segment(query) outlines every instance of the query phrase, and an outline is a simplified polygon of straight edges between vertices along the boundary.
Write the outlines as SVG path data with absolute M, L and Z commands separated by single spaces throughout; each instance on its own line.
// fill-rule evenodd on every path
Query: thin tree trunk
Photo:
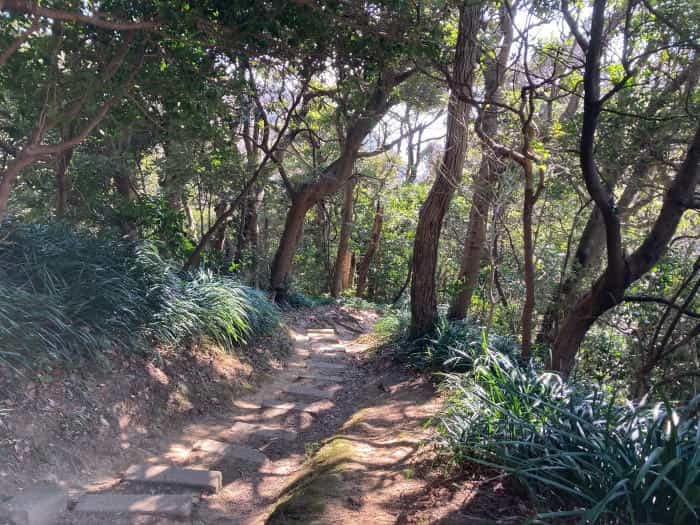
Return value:
M 225 244 L 227 223 L 222 222 L 215 232 L 211 239 L 211 250 L 216 252 L 223 253 Z M 223 199 L 216 203 L 214 208 L 215 214 L 217 220 L 227 211 L 227 202 Z
M 378 202 L 375 214 L 369 242 L 365 253 L 359 265 L 358 270 L 356 293 L 356 297 L 363 297 L 365 293 L 367 279 L 372 260 L 379 246 L 383 221 L 383 208 L 380 202 Z
M 129 203 L 133 201 L 134 195 L 129 173 L 126 171 L 121 173 L 114 175 L 114 180 L 116 192 L 125 203 Z M 138 237 L 138 228 L 132 217 L 120 217 L 118 221 L 121 233 L 124 238 L 130 240 L 136 240 Z
M 523 212 L 522 216 L 523 228 L 524 279 L 526 292 L 522 310 L 521 323 L 521 339 L 522 349 L 521 353 L 522 359 L 526 361 L 530 359 L 532 350 L 532 333 L 533 315 L 535 304 L 535 286 L 534 253 L 532 227 L 532 218 L 536 197 L 532 161 L 527 159 L 525 169 L 525 187 L 523 201 Z
M 452 76 L 454 84 L 451 89 L 448 105 L 447 134 L 444 156 L 437 170 L 436 179 L 425 202 L 421 208 L 414 243 L 413 266 L 413 277 L 411 289 L 411 321 L 410 334 L 414 339 L 423 336 L 433 328 L 437 317 L 436 272 L 439 241 L 444 217 L 455 191 L 461 182 L 468 137 L 468 119 L 469 105 L 459 97 L 456 91 L 470 92 L 476 60 L 477 50 L 476 39 L 481 19 L 481 10 L 479 5 L 465 5 L 460 5 L 460 14 L 456 53 Z
M 55 172 L 56 194 L 56 215 L 59 217 L 63 217 L 66 213 L 70 183 L 68 179 L 68 170 L 72 156 L 73 156 L 74 148 L 70 148 L 58 154 L 56 160 Z
M 477 284 L 486 237 L 487 220 L 490 208 L 495 197 L 494 186 L 503 168 L 503 159 L 493 155 L 484 149 L 479 170 L 474 182 L 474 190 L 458 279 L 460 283 L 460 289 L 451 302 L 448 317 L 452 319 L 463 319 L 467 314 L 472 295 Z M 497 56 L 488 63 L 484 76 L 484 80 L 487 103 L 482 122 L 482 131 L 494 139 L 498 131 L 498 108 L 490 104 L 501 100 L 501 89 L 505 76 L 513 35 L 513 29 L 510 11 L 503 6 L 500 15 L 500 31 L 503 35 L 503 41 Z
M 336 259 L 334 264 L 333 277 L 331 288 L 331 295 L 337 298 L 344 290 L 344 286 L 348 279 L 350 258 L 349 255 L 349 245 L 353 224 L 353 215 L 354 193 L 357 177 L 352 177 L 345 186 L 341 218 L 341 227 Z

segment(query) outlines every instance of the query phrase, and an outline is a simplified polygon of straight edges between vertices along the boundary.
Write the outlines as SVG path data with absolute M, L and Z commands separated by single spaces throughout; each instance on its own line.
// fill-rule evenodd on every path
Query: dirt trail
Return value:
M 150 524 L 181 523 L 206 524 L 221 523 L 252 524 L 265 522 L 274 505 L 303 470 L 307 461 L 322 441 L 332 435 L 356 410 L 358 392 L 362 392 L 365 378 L 360 357 L 367 346 L 352 340 L 369 326 L 367 316 L 354 317 L 336 309 L 327 309 L 293 321 L 291 335 L 295 343 L 293 352 L 285 366 L 275 372 L 273 379 L 251 394 L 237 400 L 219 416 L 202 418 L 187 426 L 176 438 L 166 437 L 156 453 L 150 455 L 140 466 L 159 465 L 220 471 L 224 480 L 221 490 L 213 494 L 176 485 L 126 480 L 120 475 L 94 486 L 86 493 L 72 493 L 72 510 L 62 518 L 61 524 Z M 165 516 L 156 517 L 127 513 L 104 513 L 80 512 L 97 496 L 111 498 L 110 504 L 127 494 L 148 496 L 189 495 L 194 503 L 190 517 L 183 520 Z
M 374 318 L 329 307 L 302 314 L 290 323 L 294 347 L 288 362 L 273 374 L 273 379 L 253 393 L 239 399 L 216 416 L 199 417 L 176 435 L 163 436 L 162 444 L 137 466 L 136 473 L 162 466 L 210 471 L 217 492 L 139 478 L 122 474 L 72 495 L 71 510 L 63 516 L 60 525 L 195 524 L 262 524 L 519 523 L 521 513 L 511 511 L 517 503 L 496 484 L 477 479 L 455 485 L 444 479 L 436 466 L 434 450 L 425 446 L 429 433 L 424 423 L 438 411 L 439 399 L 429 381 L 404 370 L 388 359 L 366 357 L 369 344 L 362 341 Z M 137 498 L 130 505 L 163 512 L 153 515 L 118 510 L 126 498 Z

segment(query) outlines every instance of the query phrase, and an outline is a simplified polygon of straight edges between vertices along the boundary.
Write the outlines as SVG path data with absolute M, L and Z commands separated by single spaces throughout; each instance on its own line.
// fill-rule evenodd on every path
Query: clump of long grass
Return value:
M 485 328 L 474 319 L 450 320 L 441 315 L 432 331 L 422 338 L 411 341 L 405 339 L 399 346 L 398 357 L 407 362 L 410 366 L 419 371 L 442 372 L 463 372 L 471 369 L 475 358 L 482 353 L 482 349 L 485 345 L 506 355 L 514 355 L 517 350 L 517 342 L 515 338 L 492 333 L 487 334 Z
M 268 332 L 280 322 L 277 310 L 260 291 L 239 284 L 231 279 L 203 271 L 192 274 L 182 274 L 161 258 L 153 245 L 128 243 L 101 238 L 86 232 L 78 232 L 59 226 L 22 224 L 9 226 L 9 232 L 0 243 L 0 359 L 14 365 L 33 365 L 45 359 L 79 360 L 106 349 L 136 350 L 154 342 L 177 346 L 194 339 L 208 339 L 230 351 L 254 334 Z
M 481 355 L 475 359 L 471 372 L 448 375 L 443 387 L 449 396 L 438 425 L 442 445 L 459 461 L 469 460 L 484 464 L 518 478 L 544 510 L 539 517 L 544 520 L 576 519 L 578 523 L 697 523 L 700 506 L 700 430 L 698 426 L 697 398 L 686 408 L 676 411 L 662 404 L 622 404 L 615 401 L 615 396 L 593 385 L 568 384 L 557 375 L 540 371 L 531 364 L 521 366 L 511 358 L 484 346 Z
M 279 317 L 275 308 L 260 291 L 240 284 L 229 278 L 217 276 L 207 271 L 200 271 L 190 280 L 177 280 L 169 282 L 161 291 L 162 306 L 154 314 L 149 324 L 149 328 L 157 340 L 176 346 L 189 339 L 208 339 L 226 349 L 231 350 L 245 341 L 250 335 L 268 333 L 279 323 Z

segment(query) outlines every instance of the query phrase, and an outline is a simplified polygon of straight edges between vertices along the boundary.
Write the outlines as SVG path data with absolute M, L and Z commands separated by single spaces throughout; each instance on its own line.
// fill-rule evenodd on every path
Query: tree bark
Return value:
M 306 213 L 320 199 L 337 191 L 352 177 L 355 159 L 364 140 L 393 103 L 391 91 L 414 72 L 409 71 L 404 73 L 393 75 L 386 75 L 378 81 L 364 111 L 349 128 L 339 157 L 323 170 L 319 178 L 303 185 L 292 195 L 292 203 L 287 213 L 284 229 L 272 263 L 270 283 L 272 298 L 283 297 L 287 278 L 290 272 L 297 244 L 300 238 Z
M 484 150 L 478 173 L 474 180 L 472 201 L 458 279 L 461 285 L 459 291 L 453 299 L 448 314 L 449 319 L 463 319 L 467 314 L 472 295 L 477 284 L 485 242 L 488 214 L 495 197 L 494 186 L 502 169 L 502 159 L 498 156 L 493 156 Z M 498 108 L 490 104 L 501 101 L 501 89 L 505 76 L 506 68 L 513 37 L 511 13 L 503 6 L 500 16 L 500 30 L 503 35 L 503 41 L 497 57 L 488 63 L 484 76 L 484 80 L 487 106 L 484 111 L 482 127 L 484 133 L 495 138 L 498 131 Z
M 587 293 L 576 303 L 565 319 L 554 342 L 549 367 L 558 370 L 567 376 L 573 367 L 576 353 L 588 330 L 603 313 L 623 301 L 625 290 L 654 266 L 665 252 L 683 214 L 690 207 L 692 197 L 700 181 L 698 165 L 700 161 L 700 125 L 689 147 L 684 161 L 665 194 L 662 207 L 654 224 L 642 243 L 632 255 L 624 259 L 625 272 L 621 274 L 609 265 Z
M 114 176 L 114 181 L 116 192 L 125 203 L 129 203 L 133 201 L 134 195 L 129 173 L 126 171 L 115 175 Z M 138 228 L 133 218 L 123 216 L 118 218 L 118 223 L 121 233 L 124 238 L 132 241 L 138 239 Z
M 352 177 L 347 183 L 344 191 L 341 218 L 341 228 L 333 274 L 333 279 L 331 287 L 331 293 L 332 297 L 338 297 L 344 290 L 345 285 L 348 280 L 350 261 L 349 245 L 353 224 L 353 216 L 354 194 L 356 183 L 356 177 Z
M 379 246 L 383 221 L 383 208 L 380 202 L 378 202 L 375 214 L 369 242 L 365 253 L 358 267 L 356 293 L 356 297 L 363 297 L 365 293 L 368 275 L 372 260 Z
M 34 160 L 31 156 L 21 153 L 14 159 L 10 162 L 9 162 L 5 170 L 1 175 L 0 182 L 0 222 L 4 219 L 7 209 L 7 207 L 13 184 L 24 168 L 31 164 Z
M 63 217 L 66 213 L 68 198 L 70 184 L 68 176 L 68 170 L 74 151 L 74 147 L 58 154 L 56 159 L 55 172 L 56 194 L 56 215 L 59 217 Z
M 411 288 L 411 319 L 410 334 L 412 338 L 420 338 L 432 329 L 437 318 L 437 300 L 435 279 L 439 241 L 444 217 L 456 189 L 461 182 L 468 137 L 468 121 L 469 105 L 459 97 L 457 91 L 470 92 L 476 60 L 477 50 L 476 40 L 481 20 L 481 10 L 479 5 L 465 5 L 460 6 L 459 26 L 455 59 L 452 76 L 453 83 L 448 104 L 447 133 L 444 156 L 438 167 L 435 181 L 426 200 L 421 208 L 414 243 L 413 266 L 413 278 Z

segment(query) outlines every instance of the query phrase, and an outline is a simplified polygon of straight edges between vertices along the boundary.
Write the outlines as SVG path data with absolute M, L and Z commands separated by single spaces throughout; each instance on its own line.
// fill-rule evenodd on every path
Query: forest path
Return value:
M 349 316 L 338 317 L 337 311 L 320 322 L 312 317 L 299 321 L 291 332 L 295 347 L 286 366 L 278 371 L 274 378 L 255 392 L 235 402 L 235 408 L 218 417 L 208 417 L 186 427 L 180 438 L 141 464 L 129 469 L 115 481 L 74 499 L 70 511 L 62 519 L 61 524 L 155 524 L 178 523 L 207 524 L 253 524 L 266 522 L 280 498 L 287 497 L 298 478 L 305 475 L 312 456 L 323 447 L 324 441 L 345 425 L 358 408 L 381 392 L 382 384 L 368 385 L 368 372 L 359 358 L 367 347 L 347 336 L 351 327 L 357 336 L 363 323 Z M 307 516 L 301 516 L 299 523 L 311 523 L 312 508 Z M 346 335 L 342 344 L 334 327 Z

